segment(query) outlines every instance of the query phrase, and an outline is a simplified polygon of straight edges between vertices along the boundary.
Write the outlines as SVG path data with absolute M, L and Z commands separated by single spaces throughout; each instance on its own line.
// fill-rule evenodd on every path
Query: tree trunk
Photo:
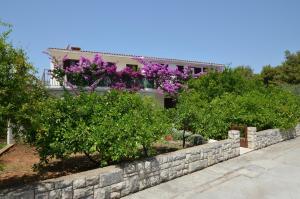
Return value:
M 101 162 L 96 160 L 91 157 L 91 155 L 84 151 L 84 153 L 89 160 L 95 164 L 99 166 Z
M 147 158 L 148 156 L 148 150 L 143 144 L 143 148 L 144 154 Z

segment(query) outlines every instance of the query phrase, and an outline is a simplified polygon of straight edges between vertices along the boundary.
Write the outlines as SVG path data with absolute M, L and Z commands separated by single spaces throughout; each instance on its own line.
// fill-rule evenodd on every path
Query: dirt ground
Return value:
M 16 144 L 7 152 L 0 156 L 0 164 L 4 167 L 4 171 L 0 171 L 0 189 L 7 188 L 12 186 L 16 186 L 33 182 L 46 179 L 57 177 L 83 171 L 95 168 L 97 168 L 97 166 L 89 162 L 85 156 L 80 155 L 69 159 L 65 161 L 60 161 L 56 160 L 52 161 L 49 165 L 38 172 L 34 167 L 35 164 L 39 163 L 39 157 L 34 147 L 22 144 Z M 80 162 L 80 164 L 77 163 Z
M 17 144 L 11 148 L 11 149 L 0 156 L 0 164 L 5 169 L 0 172 L 0 189 L 18 186 L 19 185 L 27 184 L 42 180 L 53 178 L 70 174 L 84 171 L 97 168 L 100 167 L 91 162 L 83 155 L 77 155 L 63 161 L 59 160 L 52 160 L 47 166 L 42 168 L 38 172 L 34 165 L 39 163 L 39 157 L 37 152 L 34 147 L 28 145 L 22 144 Z M 181 143 L 170 141 L 171 142 L 156 144 L 154 147 L 157 154 L 165 153 L 176 150 L 181 148 Z

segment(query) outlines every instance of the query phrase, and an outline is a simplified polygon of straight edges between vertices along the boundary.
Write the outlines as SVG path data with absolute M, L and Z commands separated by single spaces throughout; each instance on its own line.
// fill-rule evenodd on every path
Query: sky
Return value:
M 295 52 L 300 50 L 300 0 L 184 0 L 69 0 L 1 0 L 0 7 L 0 19 L 13 25 L 13 31 L 9 39 L 15 46 L 25 49 L 30 60 L 38 69 L 40 75 L 44 68 L 50 68 L 50 62 L 48 58 L 43 52 L 49 47 L 64 48 L 69 45 L 78 46 L 85 50 L 132 54 L 144 56 L 151 56 L 212 62 L 225 64 L 234 67 L 240 65 L 249 65 L 255 72 L 259 72 L 263 66 L 268 64 L 275 66 L 284 61 L 284 50 Z

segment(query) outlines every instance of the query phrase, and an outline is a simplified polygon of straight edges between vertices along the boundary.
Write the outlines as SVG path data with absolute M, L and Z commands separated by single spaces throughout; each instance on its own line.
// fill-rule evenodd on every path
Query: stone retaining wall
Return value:
M 296 133 L 296 136 L 300 136 L 300 124 L 298 124 L 295 129 Z
M 266 147 L 270 145 L 297 137 L 297 133 L 299 134 L 300 129 L 300 125 L 299 125 L 294 129 L 293 129 L 286 131 L 281 131 L 278 129 L 270 129 L 262 131 L 257 131 L 256 127 L 248 127 L 247 129 L 248 147 L 251 149 L 258 149 Z
M 0 191 L 0 198 L 22 198 L 26 199 L 35 198 L 96 198 L 118 198 L 161 183 L 199 170 L 217 163 L 240 155 L 240 132 L 233 130 L 228 132 L 229 139 L 203 145 L 193 147 L 165 154 L 159 155 L 155 157 L 116 166 L 111 166 L 53 179 L 48 180 L 32 185 L 15 189 L 9 189 Z

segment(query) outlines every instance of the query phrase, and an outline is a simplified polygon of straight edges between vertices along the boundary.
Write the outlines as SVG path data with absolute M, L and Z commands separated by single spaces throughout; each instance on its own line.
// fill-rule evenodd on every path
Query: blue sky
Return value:
M 10 38 L 16 46 L 24 48 L 30 60 L 40 71 L 44 68 L 49 68 L 49 59 L 41 52 L 51 47 L 65 48 L 68 44 L 80 47 L 85 50 L 90 50 L 172 58 L 195 60 L 229 64 L 233 67 L 239 65 L 249 65 L 258 73 L 263 66 L 269 64 L 278 66 L 284 59 L 284 51 L 288 49 L 293 52 L 300 50 L 300 28 L 299 24 L 300 14 L 300 0 L 294 0 L 198 0 L 112 0 L 108 1 L 84 0 L 70 1 L 56 0 L 43 1 L 37 0 L 2 0 L 0 10 L 0 20 L 14 24 L 14 30 Z

